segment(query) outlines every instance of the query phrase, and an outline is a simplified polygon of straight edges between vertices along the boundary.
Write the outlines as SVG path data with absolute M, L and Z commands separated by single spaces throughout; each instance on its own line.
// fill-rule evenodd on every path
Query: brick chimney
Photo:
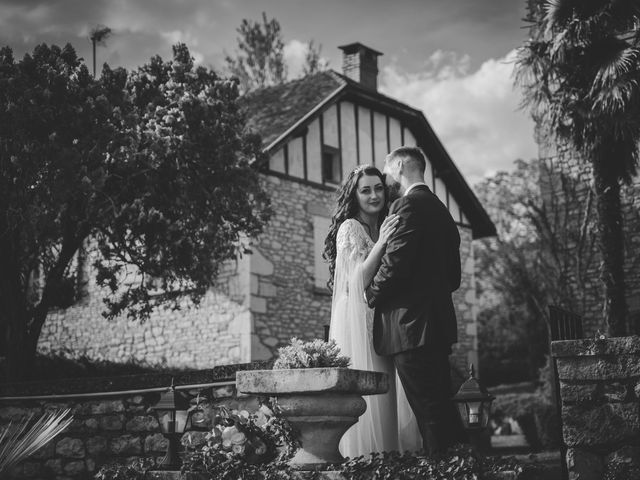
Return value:
M 349 78 L 372 90 L 377 90 L 377 76 L 378 72 L 377 59 L 382 53 L 372 49 L 360 43 L 356 42 L 338 47 L 343 51 L 343 74 Z

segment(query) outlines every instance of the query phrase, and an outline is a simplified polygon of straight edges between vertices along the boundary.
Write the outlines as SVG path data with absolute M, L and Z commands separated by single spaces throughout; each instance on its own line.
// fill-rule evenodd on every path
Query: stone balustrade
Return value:
M 236 397 L 235 374 L 238 370 L 268 368 L 268 362 L 256 362 L 251 364 L 223 366 L 207 370 L 187 372 L 175 375 L 165 374 L 132 375 L 120 377 L 80 379 L 0 385 L 0 426 L 31 414 L 39 415 L 46 411 L 70 408 L 74 417 L 72 424 L 59 436 L 12 472 L 12 476 L 19 479 L 74 480 L 90 478 L 104 465 L 115 461 L 126 462 L 139 458 L 154 458 L 161 461 L 166 451 L 167 441 L 161 433 L 156 417 L 150 408 L 158 402 L 161 394 L 171 383 L 173 377 L 177 389 L 184 389 L 194 397 L 199 393 L 213 400 L 214 404 L 224 404 L 229 408 L 251 409 L 253 403 L 257 404 L 255 397 Z M 184 434 L 197 436 L 203 432 L 193 432 Z
M 552 355 L 557 364 L 562 410 L 563 436 L 567 449 L 567 462 L 570 478 L 584 480 L 601 480 L 607 472 L 612 473 L 620 468 L 640 467 L 640 336 L 604 339 L 590 339 L 552 342 Z

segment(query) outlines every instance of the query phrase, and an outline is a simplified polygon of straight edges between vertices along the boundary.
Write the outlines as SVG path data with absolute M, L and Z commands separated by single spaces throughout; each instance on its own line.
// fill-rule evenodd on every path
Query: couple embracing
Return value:
M 386 394 L 365 397 L 367 410 L 342 438 L 340 448 L 343 455 L 350 457 L 385 451 L 414 451 L 424 448 L 427 454 L 441 453 L 461 439 L 461 428 L 452 400 L 449 358 L 452 344 L 457 341 L 457 325 L 451 293 L 460 286 L 460 239 L 457 227 L 447 209 L 424 183 L 426 159 L 421 149 L 414 147 L 400 147 L 386 156 L 383 175 L 375 166 L 360 166 L 351 172 L 339 192 L 337 206 L 325 245 L 324 257 L 329 261 L 333 292 L 330 334 L 345 355 L 351 357 L 353 368 L 389 373 L 390 389 Z

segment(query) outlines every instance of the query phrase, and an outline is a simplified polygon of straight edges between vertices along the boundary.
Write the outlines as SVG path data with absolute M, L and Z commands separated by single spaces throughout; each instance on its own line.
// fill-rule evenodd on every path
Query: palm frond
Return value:
M 0 474 L 4 473 L 35 453 L 68 427 L 73 420 L 70 409 L 48 412 L 37 418 L 33 415 L 27 416 L 16 422 L 11 422 L 7 425 L 0 428 Z
M 596 91 L 594 95 L 593 108 L 593 113 L 607 117 L 619 115 L 624 113 L 626 109 L 633 108 L 637 111 L 637 103 L 635 98 L 638 94 L 639 86 L 637 79 L 616 79 L 605 88 L 601 88 Z
M 591 94 L 599 90 L 608 88 L 623 76 L 638 68 L 638 62 L 640 59 L 640 49 L 636 47 L 631 47 L 626 41 L 610 37 L 593 46 L 595 60 L 599 65 L 591 89 Z
M 640 25 L 640 0 L 611 0 L 608 4 L 608 11 L 611 21 L 611 25 L 615 31 L 625 31 L 638 32 Z
M 545 21 L 548 28 L 552 29 L 561 28 L 565 28 L 570 21 L 576 20 L 581 22 L 597 15 L 605 9 L 605 3 L 600 0 L 547 0 L 545 7 Z
M 563 26 L 574 16 L 576 0 L 548 0 L 544 7 L 545 14 L 544 18 L 544 22 L 549 30 Z

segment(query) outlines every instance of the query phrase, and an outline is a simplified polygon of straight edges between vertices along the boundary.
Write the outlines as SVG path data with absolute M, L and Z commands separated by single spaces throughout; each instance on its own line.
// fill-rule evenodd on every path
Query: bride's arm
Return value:
M 399 219 L 398 215 L 392 214 L 385 218 L 380 228 L 379 237 L 377 241 L 362 265 L 362 274 L 363 284 L 365 288 L 370 284 L 380 265 L 382 257 L 384 254 L 387 242 L 389 237 L 396 229 Z

